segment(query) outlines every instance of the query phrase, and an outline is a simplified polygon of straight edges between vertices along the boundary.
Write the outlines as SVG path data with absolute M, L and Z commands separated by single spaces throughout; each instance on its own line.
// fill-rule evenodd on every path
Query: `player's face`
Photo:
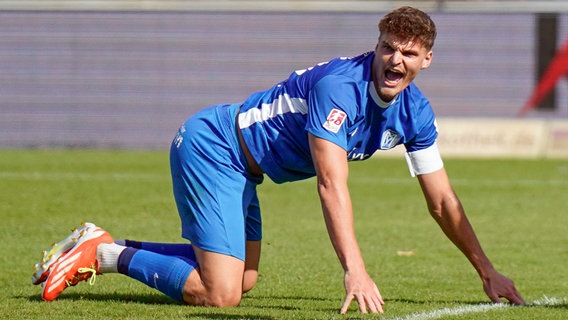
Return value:
M 375 50 L 375 56 L 372 67 L 374 85 L 379 95 L 384 101 L 390 101 L 410 84 L 421 70 L 429 67 L 433 55 L 431 50 L 427 50 L 421 43 L 412 41 L 386 33 L 381 35 Z

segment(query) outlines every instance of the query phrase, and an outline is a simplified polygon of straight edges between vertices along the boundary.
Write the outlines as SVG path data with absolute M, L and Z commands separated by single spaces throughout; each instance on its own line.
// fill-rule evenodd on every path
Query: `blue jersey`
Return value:
M 349 161 L 368 159 L 377 150 L 390 149 L 400 144 L 404 144 L 408 152 L 423 150 L 435 144 L 437 133 L 434 114 L 429 102 L 413 82 L 389 103 L 382 102 L 373 86 L 371 70 L 374 52 L 369 52 L 359 56 L 350 58 L 337 58 L 304 70 L 295 71 L 285 80 L 277 84 L 268 90 L 252 94 L 242 105 L 237 120 L 245 142 L 255 160 L 270 179 L 277 183 L 292 181 L 313 177 L 315 173 L 308 142 L 308 133 L 336 144 L 345 150 Z

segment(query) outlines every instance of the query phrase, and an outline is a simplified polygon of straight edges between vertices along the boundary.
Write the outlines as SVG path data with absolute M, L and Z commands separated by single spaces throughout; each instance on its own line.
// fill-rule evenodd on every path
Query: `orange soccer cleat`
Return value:
M 89 280 L 90 285 L 94 283 L 95 277 L 98 273 L 98 262 L 96 258 L 96 253 L 98 245 L 102 243 L 112 243 L 114 241 L 110 234 L 103 229 L 91 223 L 85 223 L 80 227 L 73 231 L 71 235 L 54 245 L 51 250 L 44 254 L 43 264 L 36 265 L 36 272 L 32 278 L 35 285 L 43 282 L 43 287 L 42 298 L 47 301 L 51 301 L 55 299 L 68 287 L 73 286 L 84 280 L 85 281 Z

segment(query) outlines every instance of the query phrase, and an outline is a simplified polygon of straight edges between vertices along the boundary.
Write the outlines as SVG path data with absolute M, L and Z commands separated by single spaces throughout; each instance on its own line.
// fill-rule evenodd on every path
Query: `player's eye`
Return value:
M 383 49 L 387 51 L 394 51 L 394 48 L 390 45 L 387 43 L 383 43 L 382 46 Z

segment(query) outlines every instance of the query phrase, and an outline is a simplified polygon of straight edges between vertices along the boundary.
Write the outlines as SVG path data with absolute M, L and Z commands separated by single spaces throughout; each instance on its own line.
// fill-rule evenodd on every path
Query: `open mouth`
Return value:
M 390 69 L 388 70 L 386 70 L 384 74 L 385 76 L 385 82 L 389 83 L 394 84 L 398 83 L 403 77 L 403 74 L 394 70 Z

